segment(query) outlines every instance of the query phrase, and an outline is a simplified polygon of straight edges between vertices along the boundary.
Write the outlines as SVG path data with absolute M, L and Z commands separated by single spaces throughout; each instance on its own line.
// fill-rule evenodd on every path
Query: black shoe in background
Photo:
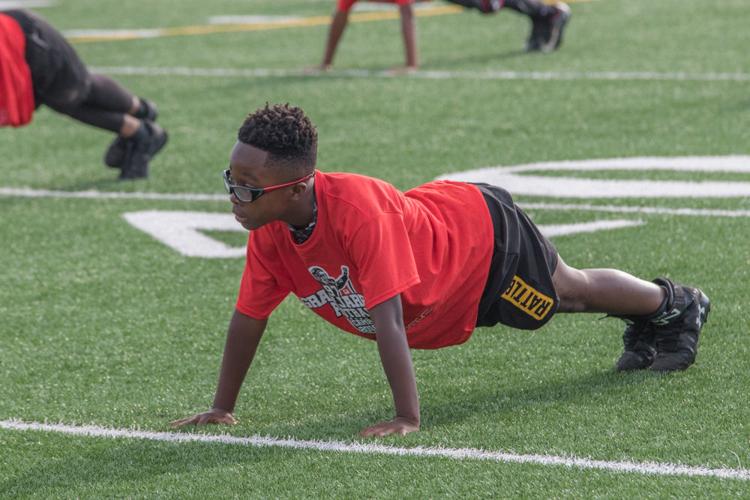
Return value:
M 104 160 L 105 165 L 112 168 L 121 168 L 125 159 L 127 143 L 127 139 L 118 135 L 109 146 L 105 153 Z M 139 97 L 141 105 L 139 110 L 133 116 L 140 119 L 155 122 L 158 117 L 158 108 L 153 102 L 145 98 Z
M 527 40 L 525 50 L 528 52 L 534 52 L 541 51 L 546 31 L 549 23 L 545 18 L 532 18 L 532 28 L 529 36 Z
M 113 168 L 121 168 L 125 158 L 127 145 L 127 139 L 118 135 L 109 146 L 104 155 L 104 162 L 106 166 Z
M 149 168 L 149 164 L 152 158 L 164 147 L 168 140 L 168 135 L 166 131 L 154 123 L 147 121 L 143 121 L 140 129 L 133 137 L 125 140 L 125 153 L 119 178 L 121 180 L 128 180 L 148 177 Z
M 534 22 L 538 34 L 535 43 L 539 45 L 537 50 L 547 53 L 558 49 L 562 42 L 564 30 L 571 17 L 571 12 L 569 6 L 563 2 L 559 2 L 552 7 L 556 10 L 554 14 L 538 21 L 540 26 L 536 26 L 537 21 Z M 532 35 L 534 35 L 534 29 L 532 29 Z M 530 42 L 527 47 L 532 45 Z

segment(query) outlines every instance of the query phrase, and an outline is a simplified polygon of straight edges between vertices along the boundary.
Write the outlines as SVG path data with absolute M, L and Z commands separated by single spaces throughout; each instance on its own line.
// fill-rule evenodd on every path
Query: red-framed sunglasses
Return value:
M 223 177 L 225 188 L 230 195 L 234 194 L 240 202 L 247 203 L 254 202 L 265 193 L 276 190 L 309 180 L 315 175 L 315 171 L 301 178 L 289 182 L 265 187 L 257 187 L 235 184 L 230 177 L 230 169 L 223 170 Z

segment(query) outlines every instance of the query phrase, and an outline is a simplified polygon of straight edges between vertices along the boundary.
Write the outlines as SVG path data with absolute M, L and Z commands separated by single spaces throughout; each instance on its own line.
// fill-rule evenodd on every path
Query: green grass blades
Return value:
M 381 72 L 403 63 L 398 20 L 355 21 L 349 26 L 330 75 L 302 75 L 321 58 L 333 1 L 143 1 L 67 0 L 38 11 L 62 30 L 131 30 L 207 26 L 214 15 L 291 16 L 321 20 L 297 27 L 161 36 L 138 40 L 77 42 L 74 47 L 92 68 L 105 68 L 126 87 L 157 102 L 171 142 L 153 162 L 149 180 L 120 183 L 101 160 L 111 136 L 41 108 L 28 128 L 0 131 L 0 419 L 169 432 L 168 422 L 210 407 L 227 325 L 236 297 L 244 259 L 188 257 L 128 223 L 124 215 L 142 211 L 206 213 L 231 217 L 220 177 L 243 116 L 268 102 L 289 102 L 304 107 L 318 127 L 320 169 L 371 174 L 406 189 L 448 173 L 487 167 L 601 158 L 750 155 L 750 66 L 744 36 L 750 6 L 740 0 L 698 1 L 599 0 L 572 4 L 573 16 L 560 51 L 546 56 L 522 53 L 528 22 L 510 11 L 484 17 L 473 12 L 418 17 L 423 72 L 394 78 Z M 615 373 L 612 367 L 621 349 L 622 323 L 594 315 L 560 315 L 540 331 L 522 332 L 500 327 L 478 330 L 464 346 L 414 354 L 424 424 L 420 433 L 372 442 L 389 446 L 467 448 L 612 461 L 675 463 L 708 468 L 750 469 L 750 412 L 746 404 L 750 356 L 747 285 L 750 280 L 750 197 L 550 197 L 520 192 L 517 199 L 541 226 L 621 220 L 641 222 L 636 226 L 554 237 L 562 257 L 574 267 L 615 267 L 647 279 L 662 276 L 701 287 L 714 301 L 696 364 L 686 372 L 665 376 Z M 559 466 L 227 445 L 77 437 L 44 432 L 0 430 L 0 496 L 5 497 L 446 497 L 743 497 L 750 487 L 746 480 L 624 473 Z M 336 331 L 290 297 L 275 313 L 237 404 L 238 426 L 196 430 L 203 434 L 257 435 L 350 443 L 361 428 L 392 415 L 392 401 L 374 343 Z M 749 162 L 730 172 L 651 170 L 544 170 L 522 175 L 620 181 L 750 183 Z M 16 195 L 10 189 L 119 192 L 121 199 Z M 241 249 L 246 233 L 215 226 L 202 233 L 228 248 Z M 219 195 L 208 201 L 145 199 L 138 193 Z

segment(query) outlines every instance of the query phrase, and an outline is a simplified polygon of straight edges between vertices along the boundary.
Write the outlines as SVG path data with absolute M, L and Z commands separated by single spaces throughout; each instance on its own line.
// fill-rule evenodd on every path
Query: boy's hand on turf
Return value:
M 365 437 L 381 437 L 393 434 L 405 435 L 409 433 L 419 431 L 419 424 L 411 420 L 404 417 L 396 417 L 393 420 L 379 423 L 364 429 L 360 432 L 360 436 Z
M 231 412 L 216 408 L 211 409 L 211 410 L 178 420 L 173 421 L 169 424 L 174 428 L 178 428 L 188 425 L 224 424 L 229 425 L 235 425 L 237 421 Z

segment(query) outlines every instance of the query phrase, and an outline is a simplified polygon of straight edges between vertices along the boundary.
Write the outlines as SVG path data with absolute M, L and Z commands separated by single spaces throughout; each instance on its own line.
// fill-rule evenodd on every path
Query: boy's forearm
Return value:
M 376 339 L 381 360 L 384 370 L 393 394 L 394 403 L 397 417 L 405 418 L 418 425 L 420 421 L 420 414 L 418 394 L 412 360 L 403 323 L 400 295 L 375 308 L 372 313 L 376 328 Z
M 234 408 L 239 392 L 247 372 L 253 359 L 267 322 L 266 320 L 256 320 L 235 311 L 231 320 L 228 331 L 218 384 L 214 400 L 213 407 L 231 412 Z
M 394 337 L 403 336 L 405 345 L 405 335 L 396 331 L 388 332 L 379 332 L 379 338 L 386 336 L 390 340 L 378 341 L 378 347 L 384 370 L 393 394 L 396 416 L 405 418 L 416 424 L 420 423 L 420 413 L 418 395 L 411 357 L 407 345 L 405 349 Z

